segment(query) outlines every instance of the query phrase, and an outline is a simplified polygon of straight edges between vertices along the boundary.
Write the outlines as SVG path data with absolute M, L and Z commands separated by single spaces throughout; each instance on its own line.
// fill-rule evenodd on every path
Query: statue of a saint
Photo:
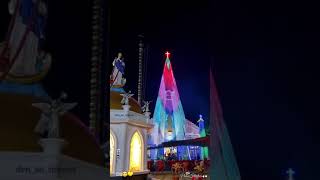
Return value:
M 49 103 L 35 103 L 31 104 L 35 107 L 36 107 L 42 111 L 42 114 L 40 119 L 38 123 L 35 128 L 35 132 L 41 134 L 45 134 L 43 133 L 48 132 L 48 138 L 59 138 L 60 135 L 59 130 L 59 118 L 63 115 L 68 111 L 75 107 L 78 103 L 63 103 L 62 100 L 67 98 L 67 95 L 63 92 L 60 98 Z
M 46 22 L 47 14 L 47 5 L 44 0 L 10 0 L 8 6 L 10 15 L 12 13 L 12 18 L 7 37 L 2 47 L 0 54 L 0 61 L 2 61 L 1 66 L 8 66 L 0 68 L 3 71 L 7 70 L 9 75 L 13 77 L 27 77 L 34 76 L 39 74 L 48 69 L 48 64 L 51 64 L 51 56 L 43 51 L 43 45 L 45 37 L 44 30 Z M 2 57 L 6 54 L 6 58 Z M 0 72 L 1 73 L 5 74 L 4 72 Z
M 124 86 L 125 84 L 126 79 L 124 78 L 123 77 L 124 73 L 125 65 L 123 58 L 122 53 L 118 53 L 118 56 L 114 59 L 113 64 L 113 69 L 112 74 L 110 78 L 111 78 L 111 86 Z
M 121 94 L 119 95 L 123 96 L 122 101 L 121 99 L 121 104 L 125 105 L 129 105 L 129 98 L 133 96 L 135 94 L 129 94 L 132 92 L 130 91 L 127 93 Z

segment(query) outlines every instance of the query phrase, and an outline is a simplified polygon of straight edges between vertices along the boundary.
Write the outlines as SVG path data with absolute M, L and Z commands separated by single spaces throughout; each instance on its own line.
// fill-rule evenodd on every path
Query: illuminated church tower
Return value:
M 185 140 L 185 120 L 186 122 L 185 116 L 174 76 L 172 66 L 169 57 L 170 53 L 168 51 L 166 54 L 166 59 L 161 80 L 159 91 L 155 107 L 153 118 L 154 126 L 152 134 L 152 140 L 154 145 L 158 145 L 164 142 L 175 140 Z

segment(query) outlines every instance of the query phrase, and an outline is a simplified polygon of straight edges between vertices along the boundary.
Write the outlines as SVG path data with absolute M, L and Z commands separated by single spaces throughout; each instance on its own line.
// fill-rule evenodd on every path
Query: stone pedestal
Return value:
M 124 110 L 126 114 L 128 114 L 131 106 L 129 105 L 122 105 L 123 109 Z
M 151 112 L 145 112 L 144 115 L 145 115 L 147 119 L 147 123 L 150 123 L 151 119 L 150 118 Z
M 61 168 L 60 161 L 62 153 L 63 148 L 65 147 L 67 143 L 65 140 L 57 138 L 48 138 L 44 139 L 40 139 L 39 142 L 43 149 L 43 159 L 44 163 L 43 164 L 46 171 L 50 172 L 49 174 L 48 172 L 46 179 L 51 180 L 57 180 L 61 179 L 63 175 L 61 174 L 59 169 Z
M 46 139 L 41 139 L 39 140 L 39 144 L 41 145 L 43 149 L 43 153 L 47 155 L 60 155 L 65 145 L 66 147 L 67 142 L 65 140 L 58 138 L 44 138 Z

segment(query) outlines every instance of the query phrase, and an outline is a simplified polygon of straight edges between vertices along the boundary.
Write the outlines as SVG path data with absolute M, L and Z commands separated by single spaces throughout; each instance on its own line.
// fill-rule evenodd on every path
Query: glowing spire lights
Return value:
M 174 77 L 172 68 L 169 57 L 170 57 L 170 53 L 166 51 L 165 55 L 166 59 L 160 85 L 159 92 L 157 100 L 153 117 L 155 125 L 153 130 L 154 132 L 153 137 L 155 138 L 153 142 L 155 144 L 159 144 L 168 140 L 168 139 L 177 140 L 183 140 L 185 137 L 185 117 L 176 82 Z M 168 130 L 172 131 L 170 134 L 171 137 L 169 138 Z

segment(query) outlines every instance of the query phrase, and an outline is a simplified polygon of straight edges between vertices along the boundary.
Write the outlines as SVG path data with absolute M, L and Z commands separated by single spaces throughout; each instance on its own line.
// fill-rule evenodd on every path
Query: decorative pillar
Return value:
M 43 149 L 43 153 L 46 155 L 51 155 L 55 156 L 60 155 L 63 149 L 67 144 L 67 143 L 64 139 L 56 138 L 44 138 L 39 140 L 39 143 Z
M 43 159 L 46 163 L 45 167 L 48 169 L 58 169 L 60 166 L 60 160 L 62 153 L 63 148 L 67 145 L 67 142 L 65 140 L 58 138 L 45 138 L 39 140 L 39 144 L 40 144 L 43 150 L 43 155 L 44 155 Z M 47 175 L 50 176 L 45 178 L 51 180 L 56 180 L 60 179 L 61 175 L 59 172 L 60 171 L 54 171 L 51 173 Z
M 151 112 L 145 112 L 144 115 L 145 115 L 147 119 L 147 123 L 151 123 L 151 119 L 150 118 Z
M 122 105 L 123 109 L 124 110 L 126 115 L 128 115 L 130 110 L 130 107 L 132 106 L 128 105 Z

